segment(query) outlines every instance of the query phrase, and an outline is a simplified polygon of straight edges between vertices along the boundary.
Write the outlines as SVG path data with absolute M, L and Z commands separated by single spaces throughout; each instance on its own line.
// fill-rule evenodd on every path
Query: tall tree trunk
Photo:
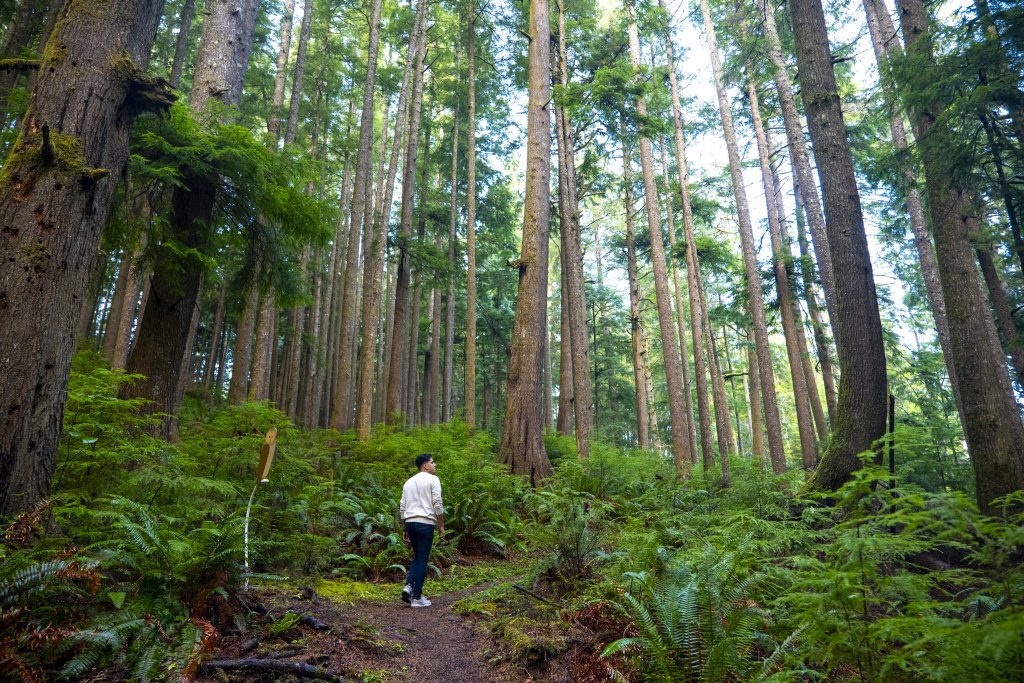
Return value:
M 668 286 L 668 278 L 660 218 L 657 203 L 657 193 L 651 141 L 641 134 L 639 141 L 648 227 L 650 236 L 656 296 L 668 395 L 674 462 L 678 476 L 689 478 L 692 455 L 689 450 L 688 421 L 682 397 L 683 388 L 680 360 L 678 353 L 679 346 L 672 313 L 671 293 Z M 627 8 L 629 12 L 629 38 L 631 59 L 634 71 L 639 78 L 640 60 L 640 51 L 638 31 L 631 3 Z M 646 103 L 643 97 L 638 97 L 636 103 L 637 114 L 641 119 L 647 115 Z
M 692 461 L 697 452 L 696 427 L 693 421 L 693 410 L 691 386 L 689 374 L 685 315 L 678 267 L 675 259 L 676 247 L 675 220 L 672 202 L 672 194 L 669 176 L 667 142 L 662 138 L 659 145 L 661 154 L 663 183 L 665 190 L 665 204 L 669 238 L 669 260 L 672 275 L 677 327 L 680 345 L 684 408 L 687 415 L 688 437 Z M 654 415 L 653 404 L 650 411 Z
M 358 311 L 358 261 L 361 236 L 364 222 L 366 201 L 372 201 L 371 186 L 374 109 L 374 92 L 379 46 L 380 20 L 382 8 L 381 0 L 374 0 L 370 19 L 367 54 L 367 71 L 364 83 L 360 125 L 359 149 L 351 203 L 350 218 L 344 275 L 341 291 L 342 303 L 340 315 L 341 327 L 339 339 L 337 368 L 329 427 L 344 432 L 353 425 L 353 407 L 349 401 L 355 378 L 353 360 L 359 328 Z M 364 329 L 364 340 L 369 335 L 369 329 Z
M 401 417 L 403 410 L 402 398 L 405 394 L 406 366 L 409 341 L 408 329 L 410 314 L 411 263 L 406 242 L 411 240 L 415 186 L 415 174 L 419 145 L 419 130 L 422 109 L 427 20 L 426 13 L 426 0 L 420 0 L 417 28 L 419 35 L 412 79 L 408 135 L 403 173 L 400 228 L 400 232 L 403 242 L 399 249 L 396 284 L 394 292 L 394 314 L 390 364 L 387 385 L 385 420 L 390 423 Z
M 234 350 L 232 354 L 233 364 L 228 394 L 228 403 L 232 405 L 238 405 L 245 401 L 248 391 L 252 354 L 253 340 L 257 317 L 259 313 L 259 287 L 256 281 L 259 275 L 254 274 L 245 292 L 242 311 L 239 320 L 235 340 Z
M 593 392 L 590 377 L 590 363 L 586 340 L 587 324 L 579 207 L 574 149 L 575 143 L 571 122 L 564 108 L 557 106 L 555 124 L 559 163 L 559 211 L 562 265 L 567 296 L 570 333 L 573 390 L 572 395 L 577 453 L 579 459 L 589 459 L 589 443 L 593 422 L 592 410 Z M 559 73 L 562 86 L 568 85 L 568 64 L 566 52 L 563 0 L 558 0 L 559 14 Z
M 753 333 L 751 329 L 747 334 L 747 355 L 750 423 L 751 433 L 751 449 L 759 464 L 763 469 L 766 465 L 763 443 L 763 423 L 761 410 L 760 387 L 759 373 L 757 367 L 757 358 L 753 342 Z
M 773 74 L 785 126 L 796 183 L 803 189 L 803 198 L 826 305 L 830 320 L 835 324 L 836 317 L 833 268 L 824 216 L 814 180 L 805 142 L 803 129 L 787 67 L 778 33 L 774 14 L 767 0 L 757 0 L 760 13 L 764 20 L 763 25 L 768 54 L 774 67 Z M 804 93 L 805 106 L 807 101 Z
M 454 349 L 456 298 L 455 278 L 458 249 L 457 227 L 458 221 L 458 174 L 460 101 L 457 97 L 453 110 L 452 139 L 452 160 L 450 190 L 450 218 L 447 249 L 449 272 L 447 286 L 445 310 L 445 333 L 440 422 L 449 423 L 452 417 Z M 457 38 L 456 43 L 456 71 L 457 77 L 461 79 L 461 54 Z M 439 316 L 439 311 L 435 311 L 435 316 Z
M 728 459 L 732 451 L 733 436 L 732 432 L 728 398 L 725 391 L 724 381 L 714 328 L 711 323 L 710 318 L 706 315 L 703 325 L 710 362 L 709 367 L 712 383 L 712 389 L 716 422 L 716 434 L 718 441 L 718 451 L 722 461 L 723 473 L 724 478 L 728 467 Z M 706 312 L 709 310 L 706 295 L 702 285 L 700 285 L 701 308 Z M 706 458 L 703 463 L 706 471 L 710 470 L 714 465 L 714 459 Z
M 407 424 L 416 424 L 418 416 L 416 405 L 418 394 L 418 363 L 420 322 L 422 302 L 422 268 L 417 265 L 414 274 L 410 266 L 410 272 L 413 282 L 409 324 L 408 359 L 406 364 L 405 397 L 405 415 Z M 432 130 L 430 109 L 428 104 L 423 137 L 423 160 L 420 166 L 420 183 L 416 238 L 416 244 L 420 246 L 424 244 L 430 188 L 430 139 Z M 431 76 L 430 101 L 433 102 L 433 77 Z
M 105 5 L 68 4 L 61 27 L 51 39 L 54 49 L 44 54 L 36 86 L 19 135 L 4 165 L 0 194 L 0 229 L 4 236 L 0 266 L 0 304 L 6 324 L 4 351 L 0 351 L 0 416 L 0 517 L 30 509 L 50 491 L 81 301 L 109 212 L 112 195 L 128 157 L 128 141 L 132 120 L 140 109 L 164 110 L 173 99 L 162 83 L 146 76 L 137 65 L 145 63 L 164 4 L 159 0 L 113 0 Z
M 174 88 L 179 88 L 188 45 L 188 39 L 195 8 L 195 0 L 185 0 L 180 13 L 178 31 L 176 39 L 175 48 L 169 79 L 170 85 Z M 57 0 L 54 0 L 54 4 L 59 4 Z
M 430 338 L 425 365 L 423 385 L 423 424 L 438 424 L 440 416 L 440 395 L 438 390 L 440 381 L 439 363 L 440 359 L 441 309 L 441 288 L 435 284 L 431 293 L 430 316 Z M 440 253 L 441 245 L 440 231 L 435 236 L 435 247 Z
M 467 193 L 466 200 L 467 222 L 466 232 L 467 272 L 467 311 L 465 353 L 465 421 L 471 433 L 475 428 L 476 378 L 476 261 L 475 238 L 476 185 L 475 162 L 476 157 L 475 122 L 476 103 L 475 98 L 475 0 L 467 0 L 468 117 L 467 122 Z
M 396 111 L 389 169 L 380 205 L 375 212 L 369 249 L 367 250 L 362 305 L 363 338 L 359 353 L 359 379 L 356 396 L 356 409 L 355 428 L 360 441 L 370 437 L 375 384 L 381 387 L 377 397 L 383 397 L 383 381 L 374 381 L 374 369 L 382 369 L 385 381 L 391 370 L 383 364 L 390 362 L 390 350 L 387 346 L 391 339 L 392 306 L 394 289 L 390 286 L 386 297 L 389 309 L 384 322 L 385 334 L 381 335 L 386 347 L 381 356 L 382 363 L 376 363 L 378 327 L 380 323 L 381 291 L 393 192 L 405 132 L 408 127 L 410 114 L 409 97 L 413 71 L 422 67 L 419 41 L 423 34 L 419 29 L 426 20 L 426 0 L 420 0 L 413 28 L 410 32 L 402 86 Z M 379 400 L 377 404 L 383 408 L 383 401 Z
M 517 474 L 526 475 L 534 487 L 553 472 L 544 447 L 541 407 L 538 401 L 543 353 L 536 340 L 542 337 L 546 320 L 546 299 L 548 258 L 550 159 L 550 16 L 548 0 L 531 0 L 529 18 L 527 137 L 526 177 L 521 258 L 518 265 L 519 282 L 505 394 L 505 416 L 497 458 Z M 472 95 L 470 122 L 473 117 Z
M 987 309 L 971 250 L 971 227 L 976 209 L 971 192 L 957 181 L 952 159 L 941 146 L 941 139 L 951 133 L 936 122 L 944 111 L 943 103 L 932 98 L 915 101 L 916 107 L 908 107 L 916 139 L 920 143 L 941 282 L 949 323 L 955 370 L 960 382 L 961 397 L 966 417 L 965 434 L 975 479 L 978 504 L 985 513 L 997 512 L 992 503 L 996 498 L 1024 487 L 1024 428 L 1015 401 L 993 321 Z M 921 0 L 900 0 L 897 5 L 907 52 L 930 63 L 933 57 L 927 14 Z
M 938 264 L 925 216 L 924 204 L 919 190 L 917 170 L 910 164 L 905 156 L 898 156 L 903 185 L 900 189 L 903 193 L 915 245 L 918 253 L 922 277 L 941 349 L 962 424 L 965 419 L 960 398 L 959 385 L 953 364 L 949 327 L 941 287 Z M 902 47 L 887 8 L 876 0 L 863 0 L 871 40 L 879 71 L 883 95 L 889 112 L 889 126 L 891 139 L 897 152 L 905 152 L 909 146 L 902 112 L 898 110 L 897 94 L 885 71 L 886 61 L 891 50 L 895 54 L 902 52 Z
M 206 267 L 201 258 L 180 256 L 179 249 L 162 245 L 157 248 L 146 306 L 141 315 L 136 340 L 127 365 L 128 372 L 145 375 L 147 379 L 123 389 L 124 396 L 148 398 L 147 411 L 166 415 L 157 430 L 164 438 L 175 438 L 177 432 L 176 413 L 183 397 L 179 392 L 185 362 L 191 358 L 193 338 L 189 335 Z M 205 18 L 199 44 L 190 103 L 193 110 L 202 112 L 211 98 L 228 105 L 237 105 L 240 99 L 252 44 L 258 5 L 257 0 L 214 0 Z M 172 194 L 169 225 L 177 244 L 196 254 L 207 254 L 213 235 L 213 218 L 216 194 L 213 180 L 205 174 L 186 174 Z
M 296 137 L 299 114 L 302 97 L 302 91 L 305 63 L 307 54 L 314 0 L 305 0 L 296 54 L 296 60 L 291 92 L 288 117 L 284 137 L 285 146 L 292 143 Z M 368 58 L 367 82 L 372 89 L 375 73 L 371 74 L 370 69 L 370 62 L 372 58 L 374 71 L 376 66 L 376 55 L 374 50 L 373 56 Z M 374 40 L 374 25 L 371 19 L 370 40 Z
M 209 361 L 204 370 L 203 385 L 207 392 L 212 392 L 214 374 L 213 370 L 219 354 L 224 320 L 227 289 L 227 283 L 226 278 L 220 289 L 214 315 L 214 321 L 211 336 L 211 345 L 209 353 Z
M 668 68 L 679 179 L 679 189 L 682 203 L 688 290 L 690 309 L 691 338 L 694 357 L 694 371 L 696 387 L 700 441 L 703 458 L 712 452 L 711 420 L 707 381 L 707 362 L 703 343 L 702 324 L 703 314 L 698 292 L 698 284 L 701 277 L 696 253 L 692 209 L 688 185 L 688 166 L 685 154 L 685 144 L 679 88 L 675 65 L 674 48 L 671 37 L 671 26 L 666 23 L 664 41 Z M 664 0 L 658 0 L 662 12 L 666 11 Z M 696 450 L 691 455 L 691 462 L 696 463 Z
M 633 365 L 635 382 L 635 400 L 637 424 L 637 437 L 639 448 L 649 449 L 649 419 L 647 401 L 648 394 L 644 364 L 644 341 L 641 320 L 639 284 L 637 274 L 636 251 L 634 239 L 633 207 L 631 161 L 627 145 L 624 141 L 622 146 L 623 158 L 624 201 L 626 233 L 627 263 L 630 309 L 630 323 Z
M 133 256 L 131 250 L 125 249 L 122 255 L 109 307 L 109 311 L 102 341 L 102 353 L 108 360 L 112 359 L 125 303 L 128 296 L 129 276 L 132 268 Z M 137 297 L 137 289 L 133 294 Z
M 748 64 L 746 69 L 748 82 L 747 91 L 757 146 L 773 253 L 773 268 L 794 397 L 803 469 L 810 471 L 817 465 L 818 453 L 812 416 L 810 410 L 808 380 L 814 381 L 805 375 L 802 356 L 798 338 L 799 323 L 793 300 L 788 262 L 791 257 L 788 245 L 783 239 L 781 225 L 784 216 L 779 214 L 775 198 L 775 190 L 769 156 L 770 152 L 761 116 L 759 98 L 755 84 L 753 68 Z
M 781 425 L 778 408 L 760 278 L 756 257 L 756 249 L 742 174 L 742 165 L 723 75 L 721 61 L 708 1 L 701 0 L 700 5 L 704 23 L 704 29 L 708 41 L 720 112 L 728 153 L 731 179 L 736 205 L 748 296 L 750 301 L 759 371 L 765 424 L 768 438 L 768 447 L 773 469 L 776 473 L 784 472 L 787 466 L 781 432 Z
M 821 318 L 821 311 L 816 294 L 815 279 L 816 270 L 808 242 L 805 226 L 805 206 L 803 202 L 804 188 L 794 179 L 793 192 L 795 204 L 795 219 L 797 226 L 798 241 L 800 253 L 803 288 L 807 304 L 819 362 L 830 422 L 834 417 L 836 410 L 835 374 L 833 368 L 831 351 L 826 332 L 826 324 Z
M 564 264 L 560 269 L 560 343 L 559 386 L 559 404 L 556 431 L 563 436 L 568 436 L 572 429 L 572 407 L 573 403 L 571 345 L 571 330 L 569 324 L 567 293 L 565 282 L 565 269 Z M 560 250 L 565 250 L 563 245 Z
M 646 405 L 648 413 L 650 439 L 654 451 L 660 454 L 664 454 L 664 446 L 661 440 L 653 387 L 653 382 L 650 358 L 650 341 L 648 336 L 641 327 L 642 339 L 642 349 L 641 364 L 645 379 L 646 397 Z
M 856 181 L 837 88 L 821 0 L 793 0 L 790 6 L 803 101 L 823 195 L 827 235 L 833 270 L 833 285 L 836 307 L 832 323 L 836 332 L 841 378 L 837 407 L 829 444 L 811 482 L 818 487 L 833 488 L 841 484 L 861 464 L 856 455 L 867 450 L 885 433 L 887 406 L 886 362 L 875 287 Z
M 273 148 L 277 149 L 281 126 L 281 112 L 284 101 L 287 76 L 287 67 L 290 54 L 295 6 L 295 0 L 284 0 L 279 37 L 279 48 L 276 65 L 274 93 L 271 105 L 271 112 L 268 122 L 268 130 Z

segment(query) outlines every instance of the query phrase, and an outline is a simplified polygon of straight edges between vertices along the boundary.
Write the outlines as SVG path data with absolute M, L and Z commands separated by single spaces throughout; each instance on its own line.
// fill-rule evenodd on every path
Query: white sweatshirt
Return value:
M 443 514 L 442 494 L 439 477 L 421 470 L 404 483 L 400 506 L 400 515 L 403 522 L 417 522 L 437 526 L 437 516 Z

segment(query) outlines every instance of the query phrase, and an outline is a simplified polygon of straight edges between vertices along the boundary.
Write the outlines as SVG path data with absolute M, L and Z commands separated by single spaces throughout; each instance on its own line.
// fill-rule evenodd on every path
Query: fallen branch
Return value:
M 327 631 L 331 629 L 330 625 L 311 614 L 305 613 L 300 618 L 298 622 L 320 631 Z
M 552 605 L 561 609 L 565 609 L 562 604 L 552 601 L 518 584 L 511 584 L 512 587 L 542 602 Z
M 344 679 L 329 672 L 321 667 L 306 664 L 266 659 L 241 659 L 237 660 L 217 660 L 206 662 L 200 665 L 200 672 L 216 669 L 221 669 L 225 671 L 245 669 L 250 671 L 269 672 L 292 675 L 302 677 L 329 681 L 340 682 Z

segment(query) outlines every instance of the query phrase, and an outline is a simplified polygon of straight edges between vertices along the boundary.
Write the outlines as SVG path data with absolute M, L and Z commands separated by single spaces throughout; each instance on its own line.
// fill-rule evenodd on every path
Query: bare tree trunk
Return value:
M 497 458 L 517 474 L 526 475 L 534 487 L 553 472 L 544 447 L 540 404 L 536 399 L 540 391 L 540 375 L 543 353 L 537 342 L 546 324 L 546 302 L 548 257 L 550 161 L 550 26 L 548 0 L 531 0 L 529 22 L 527 137 L 526 177 L 521 258 L 518 265 L 519 283 L 506 386 L 505 418 Z M 473 116 L 472 95 L 470 122 Z
M 829 444 L 812 479 L 814 486 L 830 488 L 838 486 L 861 464 L 856 455 L 867 450 L 885 433 L 887 406 L 886 362 L 875 287 L 856 181 L 839 98 L 822 7 L 819 0 L 792 0 L 791 9 L 802 97 L 807 111 L 808 125 L 822 188 L 829 248 L 833 270 L 833 286 L 836 305 L 832 322 L 835 328 L 841 375 L 837 408 Z
M 794 179 L 793 193 L 796 206 L 795 215 L 802 266 L 801 270 L 805 294 L 820 367 L 830 421 L 834 418 L 836 407 L 835 373 L 833 369 L 831 349 L 826 334 L 826 324 L 821 320 L 820 309 L 815 291 L 815 265 L 811 255 L 804 223 L 805 216 L 803 198 L 804 188 Z
M 1019 385 L 1024 389 L 1024 349 L 1017 343 L 1018 331 L 1011 310 L 1005 285 L 1000 278 L 992 253 L 991 245 L 986 243 L 980 233 L 980 220 L 976 214 L 969 218 L 968 232 L 972 237 L 973 244 L 982 275 L 995 316 L 996 329 L 1002 340 L 1002 346 L 1010 360 L 1010 368 Z
M 340 328 L 337 368 L 329 426 L 343 432 L 352 426 L 353 407 L 349 401 L 355 377 L 352 357 L 356 348 L 356 338 L 359 328 L 357 294 L 361 231 L 371 226 L 363 226 L 366 201 L 373 201 L 369 190 L 371 186 L 374 112 L 374 92 L 379 46 L 381 0 L 374 0 L 370 20 L 367 53 L 367 70 L 364 85 L 360 124 L 359 147 L 351 207 L 344 277 L 341 289 L 342 305 L 340 315 Z M 371 337 L 370 328 L 365 328 L 363 338 Z
M 560 354 L 559 377 L 559 404 L 556 431 L 563 436 L 568 436 L 572 429 L 572 385 L 571 332 L 569 321 L 567 293 L 565 283 L 565 269 L 564 264 L 560 270 Z M 560 248 L 564 250 L 564 245 Z
M 430 312 L 431 332 L 423 384 L 423 424 L 438 424 L 441 413 L 439 388 L 440 372 L 439 374 L 441 321 L 441 288 L 435 285 L 432 289 Z M 441 245 L 440 232 L 435 237 L 435 247 L 440 253 Z
M 211 345 L 209 353 L 210 359 L 207 365 L 204 369 L 203 386 L 208 392 L 212 391 L 214 373 L 213 369 L 219 355 L 224 320 L 227 289 L 227 279 L 221 285 L 214 316 L 213 328 L 211 336 Z
M 296 137 L 304 76 L 304 70 L 308 46 L 313 8 L 313 0 L 305 0 L 299 38 L 296 53 L 296 60 L 289 106 L 289 112 L 284 137 L 285 146 L 292 143 Z M 370 77 L 368 56 L 368 82 L 372 85 L 374 79 Z M 376 53 L 372 57 L 374 69 L 376 65 Z M 371 24 L 371 42 L 373 39 L 373 28 Z
M 627 267 L 630 307 L 630 324 L 633 364 L 635 383 L 635 401 L 637 424 L 637 436 L 639 448 L 646 449 L 650 448 L 648 405 L 647 407 L 648 390 L 644 364 L 644 342 L 640 316 L 640 294 L 637 274 L 636 251 L 634 240 L 633 205 L 631 163 L 628 146 L 624 141 L 622 145 L 623 159 L 624 198 L 627 256 Z
M 798 319 L 793 300 L 788 263 L 790 256 L 788 243 L 783 240 L 781 222 L 784 218 L 777 210 L 774 184 L 769 156 L 770 152 L 761 116 L 759 100 L 752 67 L 748 64 L 746 69 L 748 82 L 747 91 L 757 146 L 773 253 L 773 265 L 783 330 L 792 383 L 803 467 L 808 472 L 816 466 L 818 455 L 812 416 L 810 410 L 808 380 L 814 381 L 805 375 L 798 337 Z
M 976 210 L 971 192 L 957 181 L 952 159 L 942 147 L 942 138 L 951 133 L 937 122 L 945 106 L 934 98 L 916 101 L 916 108 L 908 107 L 916 139 L 920 141 L 941 282 L 949 323 L 955 370 L 960 382 L 961 396 L 966 418 L 965 433 L 976 484 L 978 503 L 983 512 L 994 514 L 996 510 L 992 503 L 996 498 L 1024 487 L 1024 430 L 1005 366 L 1002 350 L 977 277 L 977 269 L 971 254 L 971 224 Z M 920 0 L 901 0 L 897 4 L 908 53 L 931 64 L 933 56 L 926 10 Z
M 171 87 L 176 88 L 180 87 L 181 76 L 188 44 L 188 39 L 195 8 L 195 0 L 185 0 L 179 16 L 179 24 L 174 53 L 169 79 Z M 54 4 L 59 4 L 59 0 L 54 0 Z
M 456 298 L 455 278 L 458 242 L 457 234 L 458 212 L 458 173 L 460 101 L 457 97 L 453 111 L 452 150 L 452 161 L 450 191 L 450 221 L 448 239 L 448 262 L 450 271 L 446 296 L 445 315 L 445 329 L 443 383 L 441 395 L 441 422 L 448 423 L 452 420 L 453 400 L 454 346 L 455 326 Z M 461 53 L 456 39 L 456 74 L 461 78 Z M 440 315 L 437 310 L 434 315 Z
M 697 452 L 696 429 L 693 420 L 693 409 L 688 362 L 688 353 L 686 339 L 686 324 L 679 272 L 674 255 L 676 243 L 675 222 L 670 185 L 667 145 L 663 137 L 659 144 L 662 162 L 662 177 L 666 195 L 665 200 L 666 215 L 668 224 L 670 262 L 672 275 L 677 327 L 680 345 L 684 408 L 688 418 L 688 437 L 692 461 Z M 651 413 L 655 414 L 651 405 Z
M 835 324 L 836 318 L 833 268 L 824 216 L 814 180 L 804 138 L 804 134 L 776 25 L 774 14 L 766 0 L 757 0 L 759 9 L 764 21 L 763 25 L 768 54 L 774 67 L 773 75 L 784 121 L 790 153 L 795 175 L 793 180 L 803 189 L 803 198 L 826 304 L 830 320 Z
M 711 420 L 707 381 L 707 367 L 702 330 L 702 309 L 700 302 L 698 284 L 701 277 L 694 242 L 693 215 L 688 186 L 688 167 L 686 159 L 679 89 L 675 66 L 674 49 L 671 38 L 671 27 L 666 23 L 664 41 L 668 66 L 675 138 L 677 162 L 679 167 L 679 189 L 682 202 L 687 269 L 688 294 L 690 307 L 691 340 L 693 349 L 701 452 L 705 458 L 712 453 Z M 695 449 L 691 454 L 691 462 L 695 464 L 697 455 Z M 666 11 L 664 0 L 658 0 L 662 11 Z
M 589 459 L 589 442 L 594 419 L 592 413 L 593 391 L 590 375 L 590 362 L 587 344 L 586 304 L 575 159 L 574 151 L 575 143 L 571 122 L 564 108 L 557 107 L 555 125 L 559 164 L 559 215 L 561 238 L 561 251 L 570 333 L 573 391 L 572 396 L 577 454 L 580 460 Z M 563 1 L 559 0 L 559 73 L 563 87 L 568 84 L 568 65 L 566 53 Z
M 917 184 L 917 170 L 903 157 L 898 157 L 903 184 L 901 188 L 905 201 L 927 295 L 939 342 L 962 424 L 965 418 L 960 398 L 959 387 L 953 363 L 949 328 L 941 286 L 938 265 L 924 211 L 924 205 Z M 879 0 L 863 0 L 871 40 L 879 70 L 882 89 L 889 116 L 890 135 L 895 149 L 899 152 L 905 152 L 909 146 L 902 113 L 897 109 L 898 96 L 884 69 L 890 50 L 895 54 L 902 52 L 902 46 L 887 8 L 878 4 Z
M 272 143 L 272 147 L 276 149 L 280 135 L 281 123 L 281 111 L 284 101 L 287 76 L 287 66 L 291 48 L 292 31 L 294 18 L 295 0 L 284 0 L 279 38 L 279 48 L 276 65 L 275 84 L 271 108 L 271 114 L 268 121 L 268 130 Z
M 476 107 L 475 96 L 475 0 L 467 0 L 468 117 L 467 122 L 467 195 L 466 200 L 467 222 L 467 240 L 466 244 L 467 260 L 467 311 L 465 353 L 465 421 L 471 433 L 475 428 L 476 422 L 476 274 L 475 227 L 476 195 L 476 182 L 475 165 L 476 161 L 475 118 Z
M 718 451 L 721 458 L 723 469 L 723 478 L 728 468 L 728 459 L 732 452 L 733 437 L 729 412 L 728 398 L 725 391 L 724 378 L 721 369 L 720 356 L 714 329 L 710 322 L 710 318 L 706 316 L 704 323 L 704 331 L 707 337 L 706 346 L 708 350 L 710 361 L 709 366 L 712 383 L 716 421 L 716 433 L 718 441 Z M 702 285 L 700 288 L 701 306 L 704 311 L 709 310 L 705 293 Z M 709 458 L 704 461 L 705 471 L 710 470 L 714 465 L 713 459 Z
M 259 305 L 259 287 L 256 281 L 258 276 L 254 273 L 253 278 L 246 291 L 241 314 L 238 323 L 232 360 L 232 372 L 228 394 L 228 404 L 237 405 L 245 401 L 248 391 L 249 376 L 251 364 L 253 340 Z
M 249 401 L 260 401 L 270 399 L 270 374 L 272 355 L 272 345 L 276 345 L 277 341 L 276 332 L 276 320 L 278 315 L 276 295 L 270 291 L 263 297 L 257 322 L 253 351 L 251 377 L 251 383 L 247 397 Z
M 757 358 L 753 343 L 753 331 L 747 331 L 747 354 L 750 422 L 751 434 L 751 444 L 752 452 L 763 469 L 766 465 L 763 443 L 763 423 L 761 411 L 760 386 L 759 373 L 757 367 Z
M 385 420 L 390 423 L 402 417 L 403 407 L 402 398 L 405 393 L 406 368 L 409 340 L 408 334 L 410 299 L 410 261 L 407 245 L 403 243 L 399 249 L 396 284 L 394 292 L 394 329 L 391 342 L 391 355 L 387 385 Z M 413 201 L 415 189 L 415 174 L 419 143 L 419 131 L 422 107 L 424 70 L 426 42 L 426 0 L 420 0 L 417 29 L 420 37 L 417 42 L 416 62 L 412 76 L 412 82 L 408 137 L 403 172 L 400 231 L 403 240 L 412 239 Z
M 689 450 L 688 421 L 682 397 L 683 388 L 680 360 L 678 353 L 679 346 L 672 313 L 671 293 L 668 286 L 668 277 L 660 219 L 657 203 L 657 193 L 650 140 L 642 134 L 639 139 L 641 164 L 644 182 L 645 203 L 651 243 L 651 254 L 654 274 L 656 298 L 660 328 L 668 394 L 674 462 L 678 476 L 689 478 L 692 456 Z M 629 18 L 629 35 L 631 59 L 634 71 L 638 73 L 640 68 L 640 50 L 638 32 L 632 6 L 628 4 Z M 642 118 L 648 114 L 645 99 L 639 96 L 636 103 L 637 114 Z
M 376 363 L 378 325 L 380 324 L 381 291 L 393 192 L 400 155 L 403 145 L 403 135 L 408 126 L 410 113 L 408 103 L 413 70 L 421 67 L 419 40 L 421 33 L 418 29 L 420 23 L 426 21 L 426 0 L 421 0 L 414 27 L 410 32 L 402 86 L 396 111 L 395 132 L 393 136 L 389 169 L 380 204 L 375 214 L 369 248 L 366 255 L 364 288 L 362 302 L 363 337 L 359 358 L 359 380 L 356 397 L 356 431 L 360 440 L 366 440 L 370 437 L 375 384 L 382 387 L 377 397 L 383 397 L 383 381 L 374 382 L 374 369 L 382 369 L 385 380 L 390 373 L 390 350 L 392 318 L 393 287 L 389 287 L 387 295 L 388 312 L 385 318 L 384 351 L 381 355 L 382 363 Z M 378 406 L 383 408 L 383 400 L 378 400 Z
M 128 298 L 129 275 L 132 268 L 133 254 L 129 249 L 124 249 L 115 282 L 113 294 L 110 301 L 109 312 L 102 342 L 102 353 L 108 360 L 112 359 L 116 344 L 125 302 Z M 138 291 L 133 293 L 137 297 Z
M 767 327 L 753 232 L 742 174 L 742 165 L 724 80 L 722 66 L 708 1 L 701 0 L 700 4 L 711 57 L 722 124 L 728 152 L 733 191 L 735 196 L 748 297 L 750 301 L 759 371 L 765 424 L 768 438 L 769 454 L 775 473 L 784 472 L 787 468 L 771 360 Z
M 645 381 L 647 396 L 646 404 L 649 418 L 649 430 L 653 449 L 660 454 L 664 454 L 664 446 L 661 440 L 654 395 L 652 373 L 650 358 L 650 350 L 649 337 L 642 329 L 642 353 L 641 360 Z

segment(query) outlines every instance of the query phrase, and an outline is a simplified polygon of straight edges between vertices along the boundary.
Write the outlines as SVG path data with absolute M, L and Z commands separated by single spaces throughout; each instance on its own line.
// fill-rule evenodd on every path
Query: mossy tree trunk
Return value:
M 0 310 L 5 321 L 5 342 L 0 353 L 0 416 L 0 516 L 27 510 L 48 493 L 54 467 L 76 328 L 83 297 L 110 208 L 112 194 L 128 158 L 128 141 L 132 120 L 142 111 L 167 108 L 173 99 L 165 85 L 146 76 L 136 65 L 145 64 L 163 7 L 163 0 L 113 0 L 103 5 L 69 2 L 44 53 L 33 97 L 20 134 L 0 174 Z

